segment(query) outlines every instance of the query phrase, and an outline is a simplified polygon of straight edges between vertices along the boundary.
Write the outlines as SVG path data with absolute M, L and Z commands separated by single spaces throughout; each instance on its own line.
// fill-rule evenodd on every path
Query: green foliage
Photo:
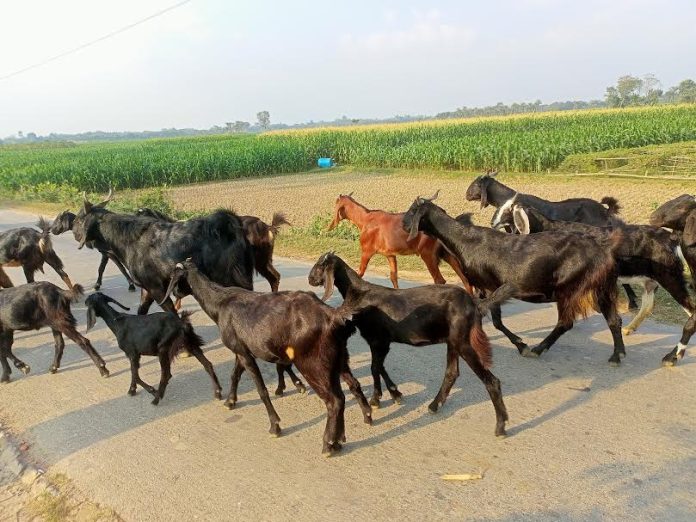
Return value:
M 627 110 L 610 110 L 551 113 L 510 117 L 434 121 L 400 124 L 278 132 L 259 135 L 230 135 L 164 139 L 130 142 L 88 144 L 64 147 L 0 147 L 0 190 L 12 192 L 35 191 L 35 187 L 47 183 L 100 193 L 106 192 L 110 185 L 125 189 L 192 183 L 305 171 L 313 167 L 318 157 L 332 157 L 340 164 L 371 168 L 429 168 L 474 171 L 492 167 L 514 172 L 541 172 L 557 167 L 568 155 L 659 144 L 696 140 L 696 106 L 681 105 L 650 107 Z
M 358 240 L 360 234 L 358 228 L 346 220 L 341 221 L 337 227 L 330 231 L 327 229 L 332 220 L 332 215 L 328 213 L 314 216 L 308 225 L 302 228 L 298 227 L 293 227 L 290 231 L 294 234 L 298 234 L 318 238 L 331 238 L 352 241 Z

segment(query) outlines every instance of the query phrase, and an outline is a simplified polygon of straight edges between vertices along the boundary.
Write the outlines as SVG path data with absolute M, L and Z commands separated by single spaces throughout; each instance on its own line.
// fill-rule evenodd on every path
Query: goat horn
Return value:
M 104 207 L 112 200 L 114 195 L 113 188 L 110 184 L 109 188 L 109 192 L 106 199 L 98 204 L 97 206 L 100 207 Z
M 89 202 L 86 195 L 86 191 L 83 191 L 83 201 L 85 202 Z
M 423 200 L 428 201 L 433 201 L 437 199 L 439 195 L 440 189 L 438 189 L 431 198 L 422 198 Z
M 348 195 L 347 193 L 347 197 L 352 197 L 352 196 L 354 193 L 354 191 L 351 191 Z

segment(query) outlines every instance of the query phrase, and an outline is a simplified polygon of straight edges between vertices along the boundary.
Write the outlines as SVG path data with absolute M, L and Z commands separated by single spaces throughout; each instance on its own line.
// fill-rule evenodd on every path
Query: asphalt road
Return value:
M 640 332 L 626 339 L 628 355 L 619 368 L 609 368 L 610 336 L 599 315 L 580 323 L 539 360 L 521 358 L 513 347 L 487 323 L 494 350 L 494 373 L 501 379 L 510 419 L 507 439 L 494 438 L 494 411 L 482 385 L 465 365 L 448 401 L 436 416 L 426 410 L 441 382 L 445 361 L 444 346 L 417 348 L 395 345 L 386 363 L 405 396 L 401 407 L 384 400 L 372 427 L 364 425 L 355 400 L 347 400 L 346 425 L 348 440 L 342 455 L 328 460 L 319 455 L 326 410 L 316 394 L 301 395 L 292 390 L 273 402 L 282 420 L 283 437 L 269 438 L 267 415 L 248 376 L 241 378 L 239 408 L 230 412 L 214 399 L 207 375 L 194 359 L 177 359 L 166 397 L 156 408 L 141 389 L 135 397 L 126 396 L 130 378 L 127 361 L 101 319 L 89 337 L 112 373 L 104 380 L 83 353 L 68 340 L 61 370 L 55 376 L 48 373 L 53 351 L 50 330 L 17 333 L 14 350 L 32 369 L 30 376 L 14 373 L 12 383 L 0 386 L 0 421 L 31 444 L 30 455 L 50 471 L 67 474 L 87 497 L 113 508 L 128 521 L 233 520 L 473 519 L 477 520 L 640 519 L 695 520 L 696 497 L 691 490 L 696 478 L 696 359 L 690 352 L 675 369 L 660 368 L 660 358 L 676 344 L 680 328 L 647 322 Z M 554 308 L 513 303 L 503 309 L 509 327 L 530 341 L 539 341 L 555 323 Z M 89 288 L 95 280 L 99 254 L 78 249 L 70 233 L 53 240 L 71 278 Z M 197 331 L 207 340 L 206 351 L 226 389 L 232 360 L 211 320 L 201 311 L 193 316 Z M 282 274 L 281 289 L 307 289 L 308 264 L 279 258 L 277 265 Z M 350 340 L 353 371 L 370 394 L 369 349 L 357 335 Z M 128 293 L 124 278 L 109 264 L 102 291 L 128 304 L 137 305 L 137 294 Z M 2 209 L 0 229 L 33 224 L 36 216 Z M 442 474 L 483 472 L 483 479 L 464 482 L 442 482 Z M 144 360 L 142 377 L 155 385 L 159 375 L 156 359 Z M 269 390 L 275 387 L 275 367 L 260 363 Z M 73 306 L 81 332 L 85 327 L 85 307 L 82 302 Z M 15 284 L 23 282 L 21 269 L 7 269 Z M 47 272 L 44 278 L 62 284 L 55 274 Z M 195 301 L 187 297 L 185 307 L 197 309 Z M 268 283 L 259 280 L 257 289 L 267 291 Z

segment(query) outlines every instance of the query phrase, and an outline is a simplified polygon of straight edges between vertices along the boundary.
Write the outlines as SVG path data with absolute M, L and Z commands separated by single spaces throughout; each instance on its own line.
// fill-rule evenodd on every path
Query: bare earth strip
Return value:
M 129 365 L 101 320 L 90 337 L 112 372 L 106 381 L 73 343 L 67 343 L 63 366 L 56 375 L 47 374 L 53 348 L 49 330 L 16 334 L 15 353 L 33 367 L 30 376 L 13 375 L 15 381 L 0 388 L 0 422 L 29 443 L 34 460 L 51 473 L 64 473 L 93 501 L 112 508 L 126 520 L 385 520 L 534 520 L 581 519 L 694 520 L 696 501 L 690 487 L 696 480 L 696 360 L 691 352 L 675 369 L 661 369 L 659 361 L 678 339 L 678 328 L 647 322 L 641 332 L 627 339 L 627 357 L 619 368 L 607 367 L 611 339 L 598 315 L 580 323 L 539 360 L 522 359 L 511 345 L 487 324 L 494 350 L 494 371 L 501 380 L 510 417 L 508 439 L 494 438 L 494 412 L 483 387 L 464 364 L 449 401 L 436 416 L 426 409 L 441 383 L 445 360 L 444 347 L 414 348 L 395 346 L 386 363 L 405 395 L 404 405 L 396 406 L 385 399 L 372 427 L 365 426 L 354 400 L 348 399 L 346 414 L 347 445 L 342 456 L 327 460 L 319 456 L 326 409 L 316 395 L 291 392 L 273 401 L 282 419 L 283 437 L 269 438 L 267 417 L 249 378 L 242 377 L 239 409 L 229 411 L 213 399 L 209 381 L 195 359 L 178 359 L 165 400 L 154 408 L 147 393 L 128 398 Z M 534 343 L 556 323 L 552 306 L 505 305 L 504 315 L 510 328 Z M 76 250 L 73 238 L 61 236 L 54 241 L 71 277 L 86 286 L 93 284 L 99 255 Z M 207 353 L 227 386 L 232 358 L 211 321 L 201 311 L 193 316 L 197 331 L 207 340 Z M 357 336 L 349 344 L 352 365 L 366 392 L 371 392 L 368 348 Z M 306 288 L 307 264 L 280 259 L 283 289 Z M 127 293 L 123 278 L 111 267 L 105 276 L 104 291 L 132 306 L 138 296 Z M 1 211 L 0 229 L 32 223 L 34 215 Z M 442 482 L 442 474 L 483 473 L 483 479 L 463 482 Z M 158 380 L 158 364 L 152 359 L 144 361 L 142 376 L 148 383 Z M 275 369 L 261 362 L 267 386 L 274 387 Z M 84 332 L 84 304 L 73 307 Z M 20 283 L 20 269 L 9 269 L 10 277 Z M 259 290 L 267 290 L 266 282 L 257 282 Z M 189 297 L 184 306 L 198 308 Z M 316 193 L 309 193 L 303 200 L 312 201 Z M 53 273 L 45 277 L 60 284 Z

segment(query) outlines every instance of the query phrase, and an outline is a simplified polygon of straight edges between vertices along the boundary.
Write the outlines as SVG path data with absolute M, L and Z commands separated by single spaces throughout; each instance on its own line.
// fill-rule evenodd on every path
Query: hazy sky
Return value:
M 400 114 L 432 114 L 465 105 L 478 106 L 502 102 L 602 98 L 605 88 L 620 75 L 654 73 L 666 88 L 687 77 L 696 78 L 696 0 L 498 0 L 478 1 L 354 0 L 343 2 L 328 0 L 196 0 L 126 32 L 50 64 L 0 82 L 0 136 L 32 131 L 40 134 L 94 130 L 154 130 L 167 127 L 206 127 L 238 119 L 254 122 L 257 111 L 269 110 L 272 121 L 290 123 L 339 117 L 385 117 Z M 0 77 L 113 31 L 173 4 L 177 0 L 0 0 Z

